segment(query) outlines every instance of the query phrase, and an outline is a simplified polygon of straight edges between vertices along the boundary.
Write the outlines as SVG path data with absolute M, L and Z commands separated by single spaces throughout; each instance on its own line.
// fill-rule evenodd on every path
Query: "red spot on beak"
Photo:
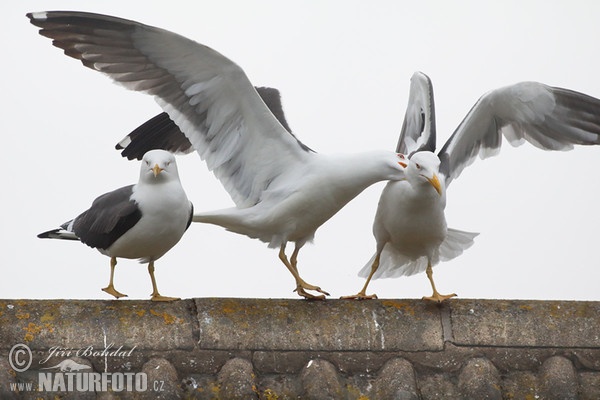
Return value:
M 401 153 L 397 153 L 397 155 L 401 160 L 405 160 L 406 159 L 405 155 Z M 399 161 L 398 164 L 405 168 L 407 167 L 407 163 L 402 161 Z

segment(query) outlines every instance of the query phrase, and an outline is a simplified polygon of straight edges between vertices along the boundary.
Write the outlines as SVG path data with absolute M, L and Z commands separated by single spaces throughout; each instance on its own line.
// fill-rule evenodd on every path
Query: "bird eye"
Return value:
M 420 164 L 416 163 L 415 165 L 417 169 L 421 169 L 421 168 Z
M 401 153 L 397 153 L 397 156 L 401 159 L 405 159 L 405 155 Z

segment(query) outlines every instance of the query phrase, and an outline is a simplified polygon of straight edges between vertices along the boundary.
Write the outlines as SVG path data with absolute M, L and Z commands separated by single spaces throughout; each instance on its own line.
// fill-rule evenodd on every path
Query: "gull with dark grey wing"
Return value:
M 159 295 L 154 274 L 154 262 L 161 257 L 177 244 L 191 223 L 193 208 L 180 182 L 175 158 L 171 153 L 161 150 L 153 150 L 146 153 L 142 160 L 138 184 L 123 187 L 102 195 L 93 202 L 90 208 L 58 228 L 39 234 L 39 238 L 78 240 L 87 245 L 110 257 L 111 268 L 109 285 L 102 290 L 118 298 L 126 296 L 114 288 L 113 280 L 117 258 L 139 259 L 142 263 L 147 263 L 153 289 L 151 301 L 170 301 L 178 299 Z
M 379 181 L 404 179 L 405 162 L 400 155 L 390 151 L 379 151 L 333 156 L 318 154 L 299 141 L 266 104 L 241 68 L 223 55 L 208 47 L 166 30 L 119 18 L 96 14 L 58 11 L 27 14 L 31 23 L 40 28 L 40 34 L 52 39 L 54 45 L 64 50 L 65 54 L 81 61 L 84 66 L 103 73 L 126 88 L 150 94 L 178 127 L 223 185 L 235 203 L 235 207 L 211 212 L 196 213 L 192 221 L 219 225 L 230 231 L 258 239 L 279 250 L 279 258 L 294 277 L 297 294 L 310 299 L 323 299 L 327 293 L 318 286 L 309 284 L 300 277 L 297 266 L 298 253 L 305 244 L 313 239 L 317 229 L 366 188 Z M 285 251 L 288 242 L 295 242 L 295 247 L 289 259 Z M 127 139 L 121 147 L 129 145 Z M 321 293 L 314 296 L 310 291 Z

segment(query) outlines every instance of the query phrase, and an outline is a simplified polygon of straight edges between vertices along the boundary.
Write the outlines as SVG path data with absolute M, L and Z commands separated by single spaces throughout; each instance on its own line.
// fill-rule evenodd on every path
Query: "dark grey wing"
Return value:
M 195 150 L 193 146 L 176 124 L 170 118 L 167 113 L 163 112 L 149 120 L 130 133 L 115 146 L 117 150 L 122 150 L 121 155 L 131 160 L 136 159 L 141 160 L 144 154 L 148 151 L 154 149 L 161 149 L 169 151 L 176 154 L 187 154 Z M 266 87 L 255 87 L 258 93 L 272 113 L 287 131 L 292 133 L 284 114 L 280 94 L 277 89 Z M 309 149 L 305 145 L 300 145 Z
M 499 154 L 503 136 L 515 147 L 527 142 L 543 150 L 570 150 L 575 144 L 584 145 L 600 145 L 600 100 L 590 96 L 571 90 L 547 86 L 537 82 L 524 82 L 491 91 L 480 98 L 461 123 L 439 153 L 441 174 L 445 176 L 447 187 L 453 179 L 458 177 L 464 168 L 473 162 L 478 155 L 482 159 Z
M 416 72 L 412 75 L 408 102 L 401 132 L 397 146 L 396 152 L 410 156 L 417 151 L 429 151 L 434 152 L 436 147 L 436 136 L 435 113 L 433 87 L 431 81 L 428 76 L 421 72 Z
M 295 137 L 289 134 L 264 103 L 242 69 L 232 61 L 208 47 L 166 30 L 119 18 L 91 13 L 57 11 L 27 14 L 32 24 L 41 28 L 40 34 L 53 39 L 53 44 L 64 50 L 65 54 L 81 61 L 84 66 L 106 74 L 113 80 L 129 89 L 150 94 L 178 126 L 226 189 L 238 208 L 256 205 L 277 176 L 304 166 L 314 154 L 306 149 Z
M 275 117 L 288 132 L 293 133 L 285 117 L 280 93 L 278 89 L 267 87 L 255 87 L 256 91 L 269 109 Z
M 134 185 L 130 185 L 105 194 L 95 199 L 90 208 L 74 219 L 73 226 L 73 232 L 79 237 L 82 242 L 91 247 L 102 249 L 107 249 L 126 232 L 130 229 L 141 219 L 142 215 L 140 209 L 134 201 L 130 199 Z

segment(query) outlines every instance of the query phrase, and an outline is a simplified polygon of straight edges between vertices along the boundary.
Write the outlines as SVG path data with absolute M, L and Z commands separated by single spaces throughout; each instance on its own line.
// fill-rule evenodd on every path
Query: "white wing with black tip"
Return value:
M 228 192 L 238 207 L 247 207 L 258 203 L 264 190 L 280 175 L 304 163 L 313 153 L 286 130 L 264 103 L 241 68 L 218 52 L 184 37 L 162 29 L 119 18 L 90 13 L 57 11 L 26 14 L 33 24 L 41 28 L 40 34 L 53 39 L 53 45 L 63 49 L 66 54 L 81 61 L 85 66 L 104 73 L 125 87 L 153 95 L 158 103 L 186 136 Z
M 117 150 L 122 150 L 121 155 L 129 159 L 141 159 L 146 152 L 153 149 L 161 149 L 169 151 L 175 154 L 188 154 L 194 151 L 192 144 L 165 111 L 147 121 L 130 133 L 115 146 Z M 292 132 L 285 118 L 279 92 L 277 89 L 265 87 L 254 87 L 269 109 L 288 132 Z
M 483 159 L 495 155 L 499 152 L 504 136 L 513 147 L 528 142 L 543 150 L 570 150 L 575 144 L 584 145 L 600 145 L 600 100 L 571 90 L 553 87 L 534 82 L 524 82 L 491 91 L 479 99 L 438 154 L 441 160 L 440 171 L 446 178 L 446 185 L 459 176 L 463 169 L 474 161 L 477 156 Z
M 431 81 L 428 76 L 421 72 L 415 72 L 412 77 L 407 107 L 396 151 L 409 156 L 418 151 L 435 151 L 436 144 L 435 109 L 434 104 L 433 87 Z

